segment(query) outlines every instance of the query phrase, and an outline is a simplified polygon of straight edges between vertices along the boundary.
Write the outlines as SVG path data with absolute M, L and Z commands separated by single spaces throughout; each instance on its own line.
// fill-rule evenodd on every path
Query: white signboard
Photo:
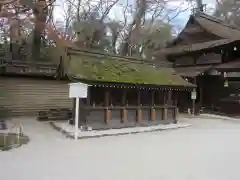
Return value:
M 89 85 L 82 83 L 70 83 L 69 86 L 69 97 L 72 98 L 87 98 L 88 87 Z
M 69 97 L 72 98 L 76 98 L 75 115 L 75 140 L 79 139 L 78 138 L 79 125 L 78 127 L 79 120 L 79 98 L 87 98 L 88 92 L 88 87 L 89 85 L 82 83 L 70 83 L 69 86 Z
M 196 91 L 192 91 L 191 94 L 191 98 L 192 100 L 196 100 L 197 95 Z

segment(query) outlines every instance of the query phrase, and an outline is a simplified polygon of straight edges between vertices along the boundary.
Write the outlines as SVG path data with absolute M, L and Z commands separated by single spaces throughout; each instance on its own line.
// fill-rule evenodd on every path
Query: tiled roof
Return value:
M 240 28 L 236 26 L 228 24 L 221 20 L 201 12 L 191 16 L 200 24 L 202 28 L 211 33 L 222 38 L 229 39 L 240 39 Z

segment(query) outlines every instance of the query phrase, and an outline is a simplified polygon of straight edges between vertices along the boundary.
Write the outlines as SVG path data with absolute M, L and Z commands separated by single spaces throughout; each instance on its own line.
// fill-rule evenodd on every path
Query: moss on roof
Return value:
M 75 76 L 82 79 L 97 81 L 113 82 L 118 83 L 143 84 L 160 85 L 173 86 L 177 86 L 194 87 L 194 85 L 186 81 L 179 76 L 174 74 L 173 68 L 157 68 L 153 65 L 148 64 L 144 63 L 144 64 L 139 61 L 139 63 L 130 61 L 126 59 L 120 58 L 122 59 L 117 59 L 110 56 L 104 55 L 84 54 L 78 55 L 74 54 L 70 54 L 70 59 L 68 67 L 68 75 Z

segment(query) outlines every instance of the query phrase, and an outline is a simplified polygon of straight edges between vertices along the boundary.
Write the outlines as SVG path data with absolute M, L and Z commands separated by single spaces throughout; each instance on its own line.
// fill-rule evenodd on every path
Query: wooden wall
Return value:
M 68 82 L 64 81 L 50 80 L 45 80 L 25 78 L 1 77 L 0 78 L 0 108 L 2 107 L 7 108 L 10 115 L 21 115 L 19 116 L 35 115 L 40 110 L 45 110 L 53 108 L 72 108 L 72 100 L 68 96 Z

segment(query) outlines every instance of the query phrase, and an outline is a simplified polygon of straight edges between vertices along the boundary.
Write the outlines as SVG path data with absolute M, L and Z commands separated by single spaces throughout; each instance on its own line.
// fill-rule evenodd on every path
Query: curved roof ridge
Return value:
M 221 20 L 221 19 L 211 15 L 207 14 L 203 12 L 199 12 L 194 15 L 194 16 L 196 19 L 198 15 L 199 16 L 206 19 L 220 24 L 227 27 L 238 30 L 240 31 L 240 27 L 237 26 L 232 24 L 227 23 L 223 20 Z

